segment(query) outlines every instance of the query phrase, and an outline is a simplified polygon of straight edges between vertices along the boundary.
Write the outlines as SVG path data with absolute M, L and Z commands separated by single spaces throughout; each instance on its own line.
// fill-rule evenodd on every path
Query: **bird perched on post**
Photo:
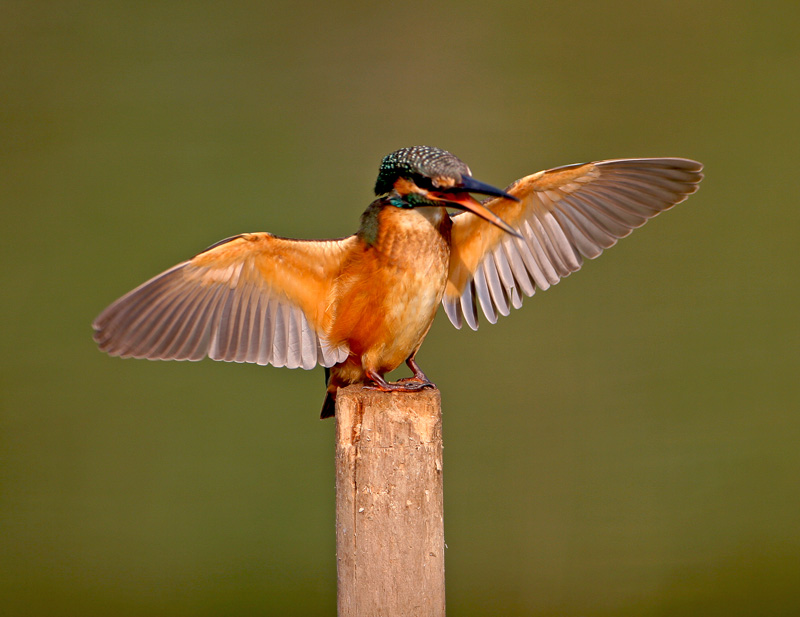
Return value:
M 267 233 L 248 233 L 228 238 L 142 284 L 106 308 L 94 321 L 95 339 L 101 349 L 115 356 L 170 360 L 219 360 L 310 369 L 319 364 L 326 368 L 327 393 L 321 417 L 334 415 L 337 388 L 358 383 L 381 390 L 407 392 L 433 386 L 414 360 L 441 303 L 454 326 L 478 327 L 478 305 L 491 323 L 539 289 L 543 290 L 581 267 L 583 257 L 593 258 L 654 216 L 680 202 L 696 191 L 702 178 L 700 162 L 678 158 L 620 159 L 560 167 L 526 176 L 502 190 L 475 180 L 466 164 L 447 151 L 422 145 L 394 151 L 383 159 L 375 187 L 376 198 L 363 213 L 358 233 L 347 238 L 314 241 L 286 239 Z M 405 361 L 414 376 L 388 383 L 383 376 Z M 490 196 L 481 204 L 472 193 Z M 459 214 L 449 215 L 447 208 L 460 209 Z

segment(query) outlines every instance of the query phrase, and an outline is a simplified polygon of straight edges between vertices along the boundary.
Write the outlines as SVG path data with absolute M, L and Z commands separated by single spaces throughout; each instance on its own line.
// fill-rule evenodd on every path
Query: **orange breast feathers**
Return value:
M 381 230 L 374 245 L 363 244 L 360 250 L 352 252 L 335 286 L 334 318 L 329 337 L 333 344 L 346 343 L 353 354 L 361 357 L 362 365 L 382 373 L 396 368 L 418 348 L 430 326 L 442 297 L 447 275 L 449 248 L 441 230 L 422 213 L 391 208 L 381 213 Z

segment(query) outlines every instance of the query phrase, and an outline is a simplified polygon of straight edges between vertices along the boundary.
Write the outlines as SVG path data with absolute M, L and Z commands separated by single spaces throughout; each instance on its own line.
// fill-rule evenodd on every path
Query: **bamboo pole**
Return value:
M 336 523 L 338 591 L 337 604 L 339 617 L 444 617 L 445 606 L 441 407 L 439 390 L 429 389 L 414 393 L 385 393 L 352 386 L 338 391 L 336 411 Z

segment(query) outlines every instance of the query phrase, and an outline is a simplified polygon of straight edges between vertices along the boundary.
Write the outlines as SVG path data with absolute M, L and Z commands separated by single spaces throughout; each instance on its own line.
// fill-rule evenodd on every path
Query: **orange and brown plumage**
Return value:
M 378 198 L 364 212 L 359 232 L 343 239 L 312 241 L 281 238 L 268 233 L 244 234 L 222 241 L 134 289 L 104 310 L 93 323 L 97 345 L 111 355 L 153 359 L 198 360 L 204 358 L 310 369 L 319 364 L 329 369 L 328 392 L 321 417 L 333 415 L 336 390 L 354 382 L 389 391 L 411 391 L 433 386 L 414 360 L 441 303 L 454 326 L 478 327 L 478 306 L 490 322 L 522 305 L 522 297 L 547 288 L 581 267 L 583 258 L 593 258 L 657 214 L 675 205 L 697 190 L 703 165 L 684 158 L 620 159 L 555 168 L 522 178 L 503 191 L 474 180 L 468 167 L 450 152 L 419 145 L 392 153 L 383 159 L 375 189 Z M 386 382 L 383 376 L 406 361 L 414 376 L 395 383 Z M 492 196 L 481 204 L 470 196 L 470 192 Z M 464 210 L 451 217 L 447 207 Z

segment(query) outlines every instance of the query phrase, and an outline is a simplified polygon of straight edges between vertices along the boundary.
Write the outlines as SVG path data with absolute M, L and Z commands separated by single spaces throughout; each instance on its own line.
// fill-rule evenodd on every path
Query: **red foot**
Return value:
M 374 372 L 369 370 L 365 372 L 367 376 L 373 383 L 373 385 L 365 385 L 364 388 L 386 392 L 415 392 L 427 388 L 435 388 L 436 386 L 431 382 L 422 373 L 421 378 L 416 375 L 413 377 L 400 379 L 396 382 L 388 382 L 381 376 Z

